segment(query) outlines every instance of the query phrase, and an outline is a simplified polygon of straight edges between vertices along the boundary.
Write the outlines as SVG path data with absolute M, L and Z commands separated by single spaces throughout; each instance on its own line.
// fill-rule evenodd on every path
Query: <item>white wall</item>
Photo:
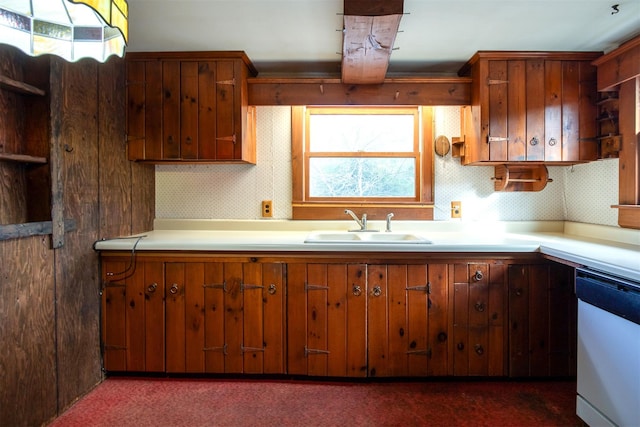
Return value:
M 257 165 L 178 165 L 156 166 L 156 218 L 232 219 L 260 219 L 261 200 L 273 200 L 274 219 L 291 219 L 291 124 L 289 107 L 257 107 Z M 553 181 L 541 192 L 513 192 L 503 193 L 493 191 L 493 167 L 461 166 L 458 158 L 452 158 L 450 152 L 442 158 L 434 153 L 435 175 L 435 202 L 434 219 L 449 220 L 451 200 L 462 200 L 463 220 L 567 220 L 617 226 L 617 212 L 609 206 L 617 203 L 618 185 L 618 160 L 608 160 L 570 167 L 549 167 L 549 173 Z M 457 107 L 437 107 L 434 122 L 435 134 L 451 138 L 460 134 L 459 111 Z

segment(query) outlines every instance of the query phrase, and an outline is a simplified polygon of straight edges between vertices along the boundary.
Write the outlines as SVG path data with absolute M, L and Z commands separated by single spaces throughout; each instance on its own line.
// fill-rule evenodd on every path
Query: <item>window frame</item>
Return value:
M 292 106 L 291 116 L 292 138 L 292 219 L 313 220 L 346 219 L 344 209 L 353 209 L 360 217 L 364 212 L 371 220 L 384 220 L 387 214 L 393 212 L 394 219 L 415 220 L 433 220 L 433 178 L 433 108 L 426 106 L 379 107 L 363 106 Z M 308 164 L 309 156 L 307 152 L 308 142 L 308 111 L 318 112 L 323 110 L 335 112 L 342 111 L 352 114 L 367 114 L 367 110 L 379 114 L 392 110 L 417 111 L 414 131 L 417 135 L 418 152 L 401 152 L 401 157 L 417 156 L 416 179 L 416 196 L 410 200 L 406 198 L 377 198 L 371 201 L 364 198 L 343 199 L 311 198 L 308 193 Z

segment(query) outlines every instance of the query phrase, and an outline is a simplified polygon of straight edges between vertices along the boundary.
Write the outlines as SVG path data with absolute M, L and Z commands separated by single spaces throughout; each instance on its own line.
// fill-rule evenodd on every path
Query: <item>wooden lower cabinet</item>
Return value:
M 281 374 L 328 377 L 394 377 L 471 376 L 550 377 L 575 376 L 576 367 L 576 299 L 573 290 L 574 268 L 532 256 L 524 258 L 466 259 L 462 257 L 424 262 L 418 255 L 370 260 L 359 256 L 340 258 L 323 255 L 299 257 L 257 257 L 156 254 L 137 255 L 121 254 L 102 254 L 102 338 L 105 371 L 122 372 L 212 373 L 241 374 Z
M 319 376 L 373 377 L 447 375 L 448 354 L 447 311 L 448 303 L 447 266 L 443 264 L 321 264 L 310 263 L 306 264 L 289 264 L 288 272 L 288 373 L 293 374 Z
M 287 265 L 287 346 L 288 352 L 287 363 L 288 373 L 297 375 L 352 377 L 363 377 L 367 375 L 366 346 L 366 264 L 355 264 L 296 263 Z
M 506 354 L 506 346 L 507 340 L 505 322 L 507 310 L 505 265 L 500 262 L 490 262 L 478 263 L 457 263 L 451 266 L 453 278 L 453 374 L 459 376 L 503 376 L 507 373 Z
M 103 335 L 104 366 L 107 371 L 190 373 L 242 373 L 249 374 L 284 373 L 284 264 L 237 261 L 224 262 L 138 261 L 124 274 L 126 262 L 103 258 Z
M 517 377 L 576 376 L 577 319 L 577 302 L 574 291 L 574 268 L 554 262 L 539 264 L 511 264 L 508 269 L 509 329 L 509 376 Z
M 125 259 L 104 259 L 103 264 L 102 319 L 102 339 L 104 367 L 108 371 L 133 371 L 160 372 L 164 371 L 164 279 L 163 262 L 143 262 L 134 264 Z

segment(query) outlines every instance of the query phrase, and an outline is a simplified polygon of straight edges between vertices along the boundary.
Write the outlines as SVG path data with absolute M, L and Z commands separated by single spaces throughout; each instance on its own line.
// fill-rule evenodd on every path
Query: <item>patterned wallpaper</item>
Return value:
M 257 107 L 257 165 L 168 165 L 156 166 L 156 218 L 231 219 L 260 219 L 261 200 L 273 200 L 274 219 L 291 219 L 291 135 L 290 107 Z M 434 219 L 449 220 L 451 200 L 462 201 L 463 220 L 565 220 L 617 226 L 617 212 L 609 206 L 617 203 L 618 185 L 618 161 L 613 159 L 568 167 L 549 167 L 549 173 L 553 181 L 541 192 L 513 192 L 503 193 L 493 191 L 493 167 L 461 166 L 459 160 L 449 153 L 442 158 L 434 154 L 435 174 L 435 202 Z M 455 107 L 437 107 L 434 119 L 435 134 L 451 138 L 460 134 L 459 109 Z

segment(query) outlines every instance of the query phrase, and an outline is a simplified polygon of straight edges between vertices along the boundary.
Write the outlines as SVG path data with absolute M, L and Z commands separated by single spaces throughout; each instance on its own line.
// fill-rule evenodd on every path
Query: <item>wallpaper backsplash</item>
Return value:
M 273 219 L 291 219 L 291 134 L 290 107 L 257 107 L 257 165 L 168 165 L 156 166 L 156 218 L 232 219 L 261 219 L 261 200 L 273 200 Z M 506 221 L 537 220 L 566 220 L 604 225 L 617 226 L 617 211 L 610 206 L 618 203 L 618 159 L 612 159 L 566 167 L 549 167 L 549 175 L 553 180 L 541 192 L 494 192 L 492 179 L 494 167 L 461 166 L 459 159 L 453 158 L 450 152 L 442 158 L 434 153 L 435 175 L 435 220 L 448 220 L 450 216 L 450 201 L 456 200 L 462 201 L 462 220 L 502 220 Z M 437 107 L 434 117 L 435 135 L 444 135 L 450 139 L 460 134 L 459 111 L 458 107 Z

